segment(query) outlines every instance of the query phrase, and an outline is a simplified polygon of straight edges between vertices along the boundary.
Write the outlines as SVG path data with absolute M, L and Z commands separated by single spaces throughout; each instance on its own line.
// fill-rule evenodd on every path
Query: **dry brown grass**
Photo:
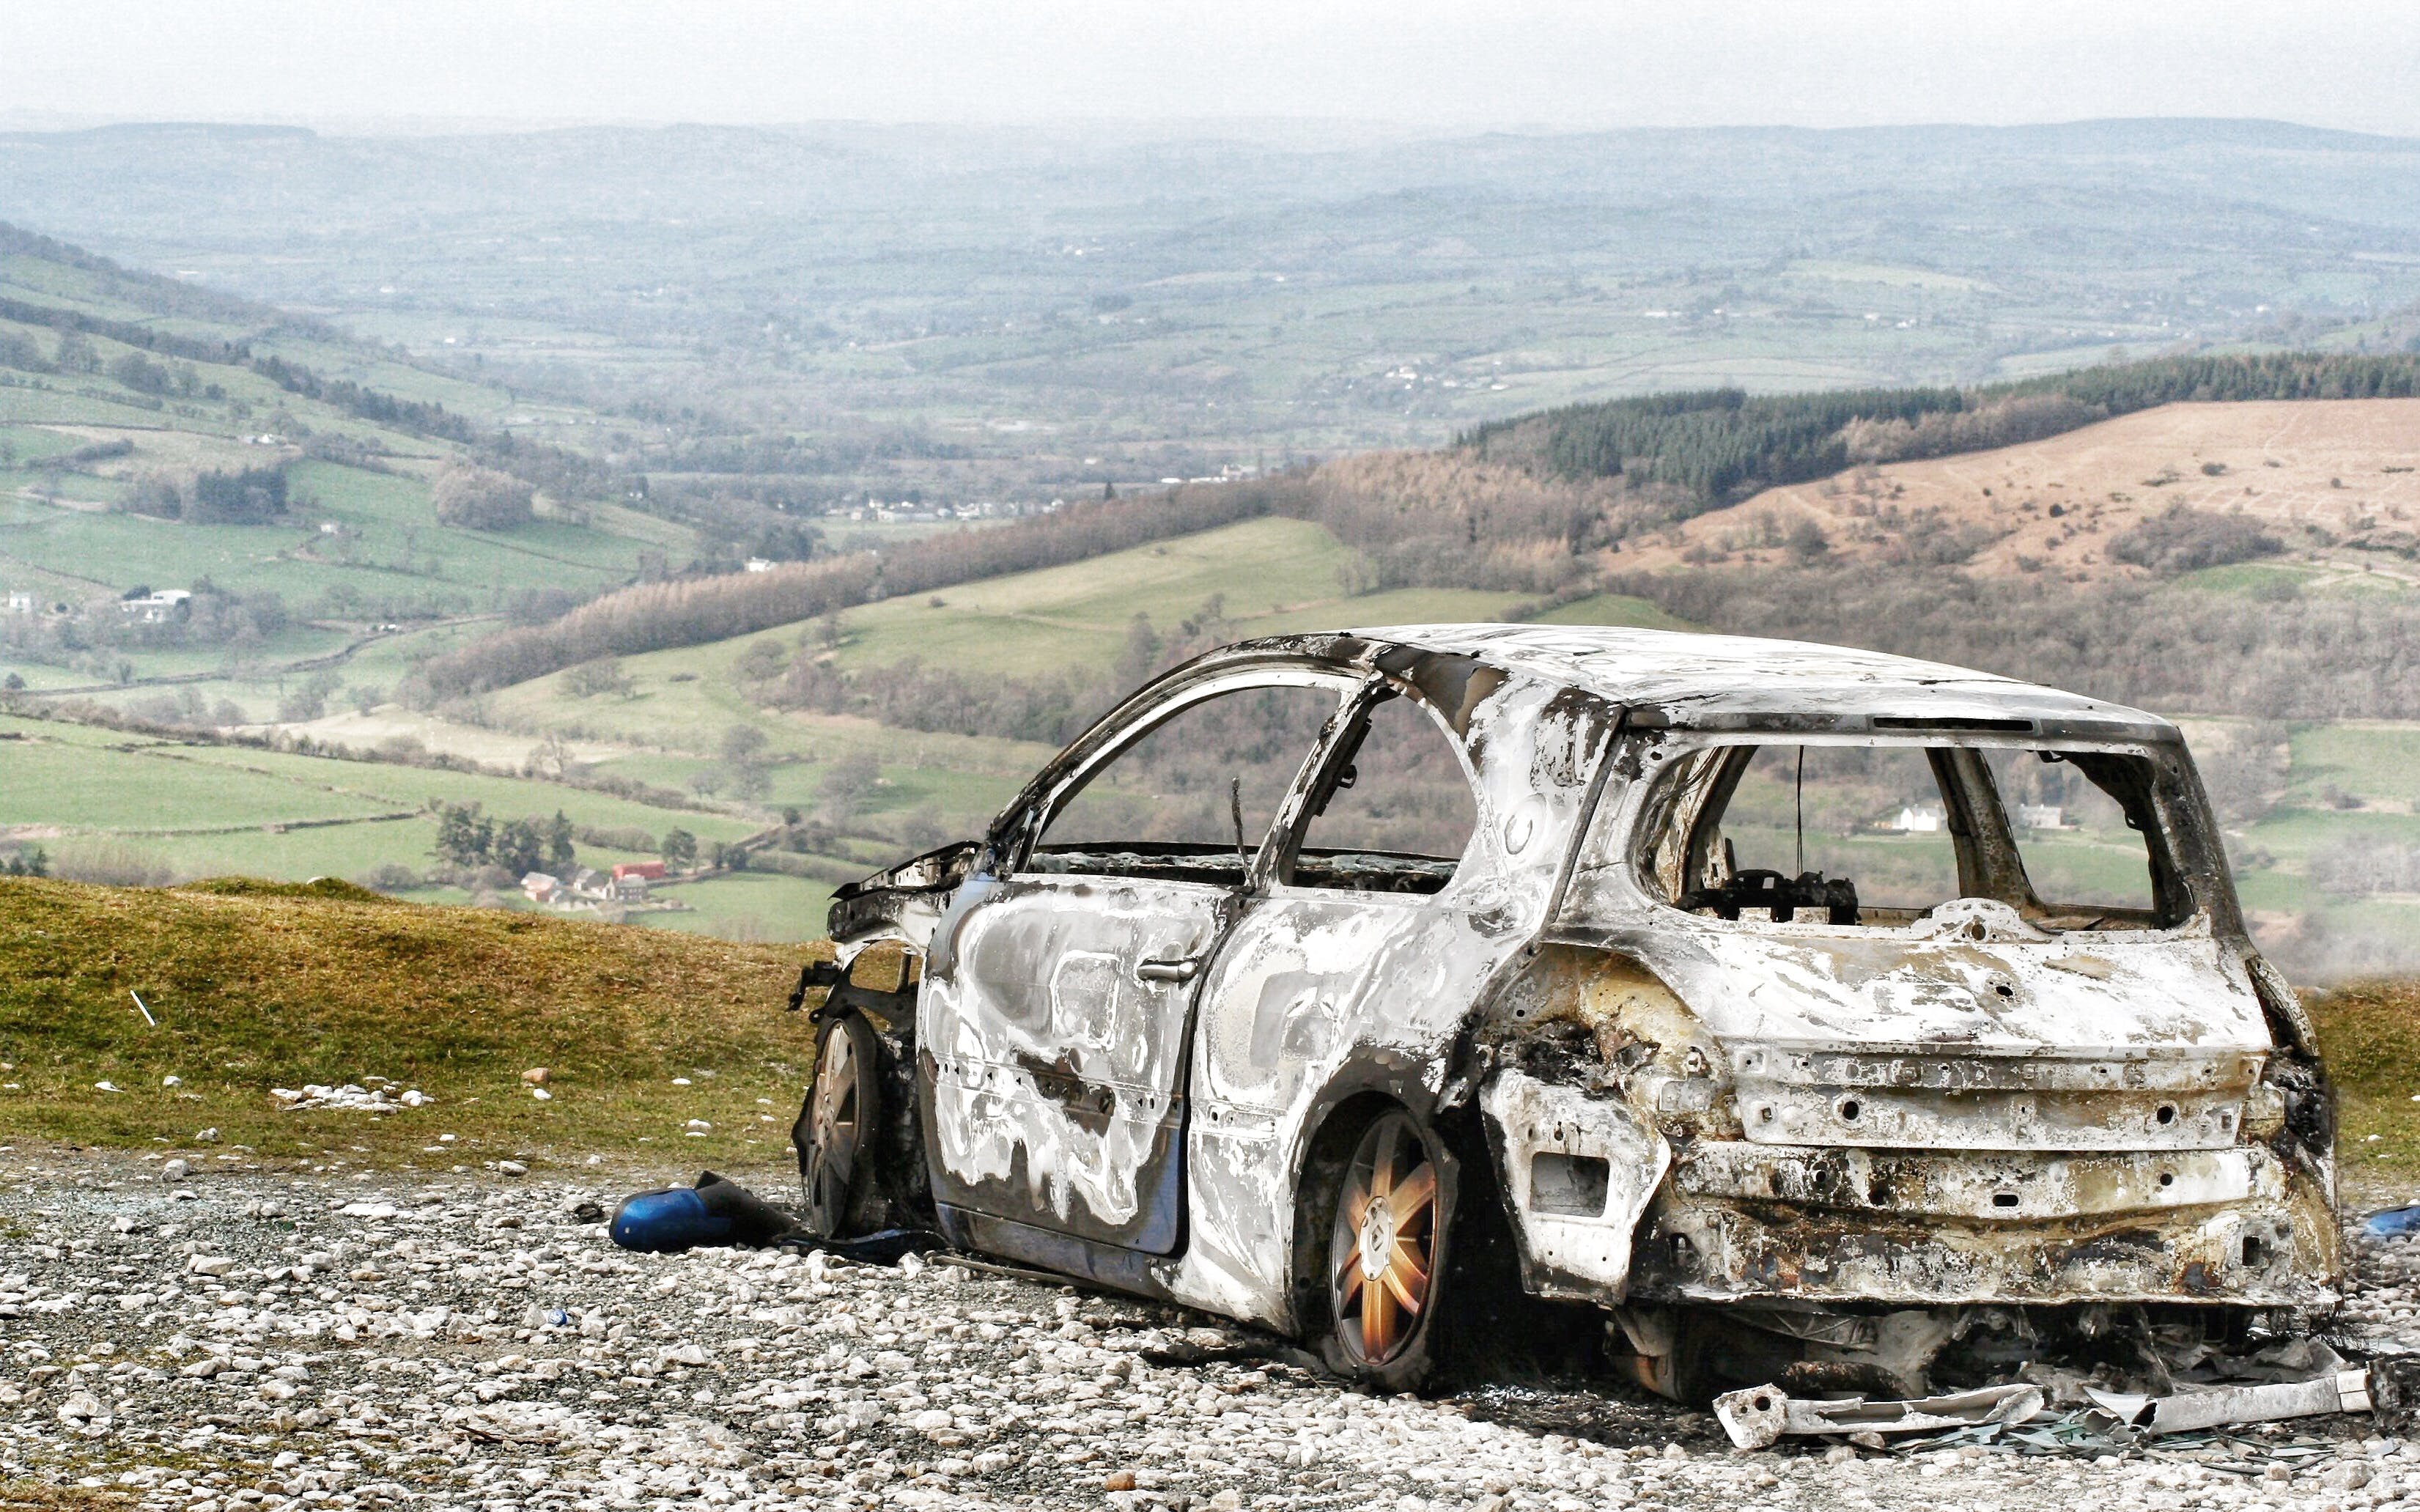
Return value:
M 2407 1177 L 2420 1166 L 2420 979 L 2396 978 L 2352 982 L 2312 996 L 2308 1005 L 2320 1031 L 2322 1052 L 2341 1094 L 2340 1164 L 2350 1183 L 2357 1185 L 2366 1177 Z
M 216 1155 L 246 1146 L 262 1157 L 311 1158 L 335 1150 L 389 1163 L 551 1157 L 650 1146 L 679 1161 L 778 1156 L 813 1056 L 809 1025 L 782 1008 L 804 954 L 800 947 L 742 944 L 654 930 L 386 901 L 339 884 L 225 891 L 113 888 L 13 879 L 0 881 L 0 1139 L 197 1151 L 196 1130 L 217 1128 Z M 286 1111 L 271 1088 L 358 1083 L 376 1075 L 431 1095 L 434 1105 L 387 1114 Z M 545 1066 L 551 1099 L 531 1097 L 520 1073 Z M 714 1125 L 704 1139 L 684 1132 L 692 1117 Z M 147 1025 L 130 993 L 140 992 L 158 1023 Z

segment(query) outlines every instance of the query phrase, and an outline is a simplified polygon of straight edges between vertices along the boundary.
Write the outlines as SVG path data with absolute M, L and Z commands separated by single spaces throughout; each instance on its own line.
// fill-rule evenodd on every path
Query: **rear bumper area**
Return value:
M 1625 1300 L 1637 1303 L 1783 1299 L 1902 1305 L 2136 1302 L 2325 1309 L 2336 1302 L 2342 1267 L 2337 1231 L 2319 1184 L 2300 1177 L 2266 1148 L 2106 1154 L 1885 1151 L 1702 1142 L 1683 1152 L 1639 1227 Z

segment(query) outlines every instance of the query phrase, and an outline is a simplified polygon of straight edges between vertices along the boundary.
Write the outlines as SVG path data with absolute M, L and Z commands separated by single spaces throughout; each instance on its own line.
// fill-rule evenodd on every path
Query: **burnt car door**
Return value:
M 1160 1255 L 1183 1241 L 1184 1067 L 1194 985 L 1236 917 L 1252 859 L 1356 679 L 1306 667 L 1278 665 L 1170 687 L 1001 827 L 1021 835 L 993 858 L 995 874 L 970 880 L 943 922 L 919 1014 L 929 1166 L 945 1222 L 961 1212 Z
M 1272 856 L 1268 883 L 1236 925 L 1202 984 L 1191 1075 L 1192 1116 L 1187 1134 L 1192 1227 L 1187 1255 L 1201 1272 L 1221 1278 L 1220 1309 L 1283 1327 L 1296 1222 L 1293 1199 L 1304 1146 L 1326 1107 L 1343 1098 L 1372 1093 L 1425 1114 L 1439 1052 L 1497 963 L 1521 942 L 1501 917 L 1507 904 L 1493 844 L 1474 847 L 1481 806 L 1459 735 L 1431 703 L 1406 685 L 1375 678 L 1356 703 L 1299 803 L 1299 814 Z M 1549 850 L 1548 837 L 1522 813 L 1524 851 Z M 1524 734 L 1553 723 L 1539 716 L 1524 722 Z M 1490 850 L 1487 862 L 1471 864 L 1473 849 Z

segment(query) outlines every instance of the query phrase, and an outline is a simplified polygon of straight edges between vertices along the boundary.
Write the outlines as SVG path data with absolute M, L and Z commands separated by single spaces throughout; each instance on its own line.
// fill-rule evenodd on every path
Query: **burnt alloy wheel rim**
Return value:
M 1424 1140 L 1408 1115 L 1394 1111 L 1380 1117 L 1366 1130 L 1346 1171 L 1332 1224 L 1330 1254 L 1330 1310 L 1339 1342 L 1355 1365 L 1384 1366 L 1403 1355 L 1417 1332 L 1434 1289 L 1437 1177 Z
M 856 1043 L 844 1023 L 836 1023 L 825 1038 L 811 1096 L 809 1167 L 806 1177 L 809 1225 L 821 1235 L 830 1237 L 844 1218 L 862 1131 Z

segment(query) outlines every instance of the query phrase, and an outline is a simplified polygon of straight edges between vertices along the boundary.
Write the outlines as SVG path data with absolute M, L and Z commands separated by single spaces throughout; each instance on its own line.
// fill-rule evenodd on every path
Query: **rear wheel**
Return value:
M 881 1123 L 878 1049 L 872 1028 L 858 1014 L 846 1011 L 828 1021 L 819 1037 L 814 1078 L 792 1136 L 799 1160 L 803 1192 L 803 1226 L 816 1238 L 846 1238 L 883 1207 L 873 1147 Z
M 1441 1271 L 1448 1217 L 1440 1183 L 1440 1147 L 1435 1137 L 1399 1107 L 1382 1113 L 1365 1128 L 1348 1159 L 1326 1177 L 1329 1239 L 1326 1247 L 1326 1356 L 1333 1368 L 1389 1390 L 1411 1389 L 1427 1376 L 1443 1279 Z

